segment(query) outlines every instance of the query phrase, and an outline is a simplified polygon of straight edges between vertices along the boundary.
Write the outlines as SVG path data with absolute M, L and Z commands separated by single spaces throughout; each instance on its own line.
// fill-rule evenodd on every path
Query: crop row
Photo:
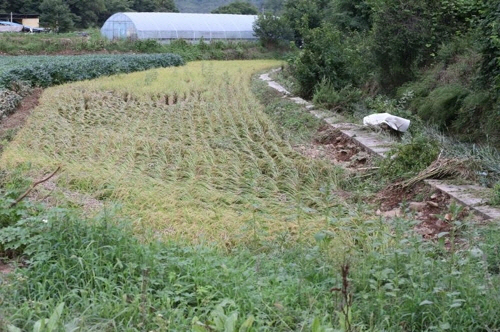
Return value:
M 146 55 L 111 55 L 89 56 L 82 56 L 58 59 L 56 57 L 53 62 L 42 64 L 30 64 L 13 68 L 0 74 L 0 87 L 8 88 L 13 82 L 20 81 L 27 82 L 34 86 L 46 87 L 70 82 L 96 78 L 101 76 L 145 70 L 150 68 L 176 66 L 183 65 L 184 61 L 180 56 L 172 54 L 150 54 Z

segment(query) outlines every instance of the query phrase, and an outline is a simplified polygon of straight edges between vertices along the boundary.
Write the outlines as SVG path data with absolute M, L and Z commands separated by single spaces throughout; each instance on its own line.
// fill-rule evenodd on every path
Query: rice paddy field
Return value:
M 41 106 L 35 111 L 27 125 L 3 155 L 2 162 L 9 166 L 31 162 L 33 175 L 61 164 L 63 171 L 56 184 L 70 190 L 87 193 L 95 199 L 121 203 L 124 214 L 133 219 L 138 231 L 154 230 L 157 235 L 183 239 L 192 243 L 204 242 L 230 243 L 241 241 L 252 234 L 247 229 L 257 227 L 271 236 L 290 230 L 308 236 L 324 224 L 324 217 L 302 212 L 321 205 L 320 188 L 336 184 L 340 170 L 320 162 L 311 162 L 300 156 L 279 135 L 274 125 L 262 111 L 262 107 L 249 92 L 251 74 L 279 64 L 267 61 L 243 62 L 193 62 L 184 67 L 154 70 L 47 89 L 41 100 Z
M 252 90 L 252 78 L 258 73 L 281 65 L 279 61 L 194 61 L 182 67 L 156 69 L 47 88 L 27 122 L 3 151 L 0 161 L 3 189 L 0 205 L 0 253 L 22 253 L 18 269 L 6 277 L 0 276 L 0 327 L 12 331 L 255 331 L 494 331 L 500 329 L 499 234 L 474 226 L 453 204 L 446 218 L 453 220 L 452 231 L 436 241 L 426 241 L 414 231 L 415 220 L 410 215 L 389 220 L 377 216 L 361 185 L 332 163 L 306 158 L 295 150 L 280 124 L 265 112 L 274 103 L 284 102 L 278 97 L 264 105 Z M 23 188 L 60 167 L 62 171 L 32 192 L 32 199 L 13 204 Z

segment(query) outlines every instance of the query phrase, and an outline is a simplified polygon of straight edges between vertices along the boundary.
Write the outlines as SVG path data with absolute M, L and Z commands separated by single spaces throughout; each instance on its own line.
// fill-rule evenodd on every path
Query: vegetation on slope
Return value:
M 296 92 L 332 108 L 345 108 L 345 104 L 351 104 L 351 108 L 370 108 L 372 97 L 385 96 L 393 104 L 404 97 L 406 110 L 441 130 L 453 135 L 466 142 L 487 144 L 500 147 L 500 132 L 497 125 L 498 121 L 500 56 L 499 35 L 500 10 L 497 1 L 489 0 L 420 1 L 368 0 L 345 1 L 341 0 L 285 1 L 282 16 L 262 15 L 256 24 L 256 31 L 265 45 L 294 42 L 299 48 L 297 54 L 289 59 L 290 73 L 296 82 Z M 348 98 L 353 95 L 361 96 L 353 101 Z

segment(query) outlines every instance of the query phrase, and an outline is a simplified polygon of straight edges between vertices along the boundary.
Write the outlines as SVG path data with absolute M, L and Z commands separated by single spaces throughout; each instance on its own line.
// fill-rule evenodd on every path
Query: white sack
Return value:
M 404 132 L 408 130 L 410 124 L 410 120 L 392 115 L 388 113 L 375 113 L 377 114 L 372 114 L 363 118 L 363 124 L 365 125 L 378 126 L 382 124 L 385 124 L 397 131 Z

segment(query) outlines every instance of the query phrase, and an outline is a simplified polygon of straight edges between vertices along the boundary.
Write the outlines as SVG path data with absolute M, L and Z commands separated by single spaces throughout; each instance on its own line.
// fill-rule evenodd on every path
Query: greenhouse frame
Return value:
M 201 39 L 208 41 L 223 40 L 237 40 L 250 41 L 257 40 L 253 30 L 253 24 L 258 16 L 250 15 L 213 14 L 172 13 L 131 12 L 117 13 L 113 15 L 106 21 L 101 29 L 101 34 L 109 39 L 129 39 L 136 40 L 151 39 L 163 42 L 169 42 L 173 40 L 182 39 L 192 42 L 198 41 Z

